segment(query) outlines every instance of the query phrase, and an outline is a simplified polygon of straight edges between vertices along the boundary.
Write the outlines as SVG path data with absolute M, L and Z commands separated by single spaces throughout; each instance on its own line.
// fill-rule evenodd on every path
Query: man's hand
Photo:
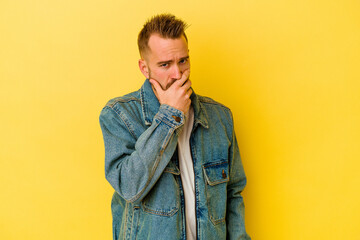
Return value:
M 155 94 L 161 104 L 166 104 L 175 108 L 181 111 L 186 114 L 189 109 L 191 102 L 190 97 L 192 93 L 191 82 L 188 78 L 189 76 L 190 70 L 186 70 L 180 79 L 175 81 L 167 90 L 163 90 L 159 83 L 156 80 L 152 79 L 149 80 L 152 85 Z

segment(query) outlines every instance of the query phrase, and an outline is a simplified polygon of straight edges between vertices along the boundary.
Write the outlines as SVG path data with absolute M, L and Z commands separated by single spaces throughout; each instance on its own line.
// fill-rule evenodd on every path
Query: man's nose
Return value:
M 174 65 L 172 74 L 172 78 L 175 79 L 180 79 L 182 75 L 182 72 L 178 65 Z

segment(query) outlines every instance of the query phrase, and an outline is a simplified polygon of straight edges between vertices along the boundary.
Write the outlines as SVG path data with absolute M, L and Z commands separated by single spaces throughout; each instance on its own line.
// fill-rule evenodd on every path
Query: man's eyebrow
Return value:
M 167 61 L 163 61 L 157 62 L 158 65 L 167 64 L 173 62 L 173 60 L 165 60 Z M 180 58 L 180 60 L 188 59 L 189 58 L 188 54 L 187 56 Z
M 170 63 L 173 61 L 171 60 L 166 60 L 168 61 L 163 61 L 157 62 L 158 65 Z
M 179 59 L 181 60 L 188 59 L 189 57 L 189 55 L 186 56 L 181 58 Z

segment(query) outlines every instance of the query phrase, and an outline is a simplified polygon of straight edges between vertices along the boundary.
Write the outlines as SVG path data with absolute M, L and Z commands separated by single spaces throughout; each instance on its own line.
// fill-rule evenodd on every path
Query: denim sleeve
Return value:
M 180 111 L 168 105 L 161 105 L 150 126 L 137 138 L 134 130 L 131 124 L 131 121 L 124 112 L 116 111 L 112 108 L 108 106 L 104 107 L 100 115 L 99 120 L 103 135 L 105 148 L 105 174 L 106 178 L 115 190 L 121 197 L 130 202 L 141 201 L 151 189 L 159 178 L 168 164 L 176 149 L 178 135 L 177 133 L 184 124 L 184 114 Z
M 230 175 L 230 179 L 228 185 L 227 194 L 228 196 L 226 220 L 227 226 L 227 239 L 232 240 L 247 240 L 251 238 L 246 232 L 244 220 L 245 220 L 244 211 L 244 202 L 241 193 L 245 187 L 246 183 L 246 178 L 241 160 L 238 146 L 234 130 L 232 126 L 232 140 L 230 149 L 229 153 Z

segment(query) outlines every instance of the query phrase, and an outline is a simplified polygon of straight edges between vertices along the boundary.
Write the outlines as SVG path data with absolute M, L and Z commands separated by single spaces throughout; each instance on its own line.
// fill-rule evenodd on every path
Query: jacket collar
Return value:
M 151 84 L 148 79 L 146 79 L 140 90 L 140 95 L 142 112 L 144 117 L 145 125 L 151 125 L 154 117 L 158 111 L 160 106 L 159 102 L 153 91 Z M 192 102 L 191 103 L 194 109 L 194 129 L 199 124 L 205 128 L 208 128 L 207 114 L 206 111 L 195 92 L 193 92 L 190 98 Z

